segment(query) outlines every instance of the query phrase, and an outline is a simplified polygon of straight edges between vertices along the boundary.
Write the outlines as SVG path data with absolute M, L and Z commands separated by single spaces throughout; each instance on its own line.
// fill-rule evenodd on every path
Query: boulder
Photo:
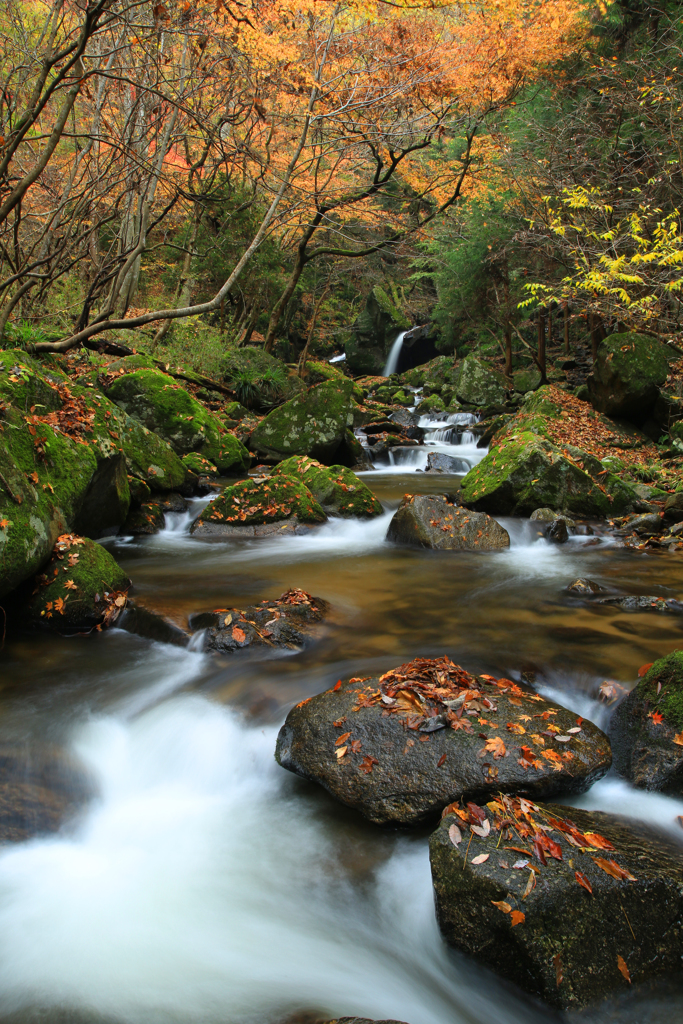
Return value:
M 217 477 L 219 474 L 216 466 L 203 456 L 198 453 L 193 452 L 182 457 L 182 463 L 189 471 L 199 476 Z
M 298 649 L 308 641 L 320 635 L 320 624 L 331 608 L 327 602 L 298 589 L 291 589 L 275 600 L 266 600 L 242 610 L 233 608 L 192 616 L 189 621 L 192 629 L 206 629 L 203 649 L 223 654 L 254 647 Z
M 131 503 L 131 496 L 124 453 L 120 451 L 100 461 L 87 489 L 73 527 L 75 532 L 95 539 L 107 535 L 115 534 L 125 522 Z
M 108 396 L 125 411 L 139 420 L 148 428 L 165 439 L 179 456 L 197 451 L 210 461 L 224 474 L 240 474 L 246 472 L 250 464 L 248 452 L 237 438 L 227 432 L 219 418 L 204 407 L 172 378 L 158 371 L 143 369 L 117 378 L 107 389 Z
M 347 367 L 355 374 L 382 374 L 390 349 L 399 332 L 404 331 L 411 327 L 410 321 L 380 285 L 374 287 L 367 298 L 365 306 L 351 327 L 351 333 L 345 345 Z
M 131 581 L 107 550 L 91 540 L 72 534 L 60 536 L 55 546 L 53 556 L 37 579 L 34 591 L 27 601 L 25 614 L 33 623 L 47 626 L 55 631 L 67 634 L 114 624 L 127 602 L 127 594 Z
M 535 797 L 581 792 L 606 773 L 612 761 L 608 740 L 599 729 L 561 706 L 507 680 L 473 676 L 447 659 L 417 659 L 379 677 L 351 678 L 291 709 L 277 739 L 276 759 L 285 768 L 324 787 L 341 802 L 360 811 L 373 822 L 384 825 L 417 825 L 436 816 L 446 804 L 459 799 L 521 790 Z
M 683 652 L 676 651 L 654 662 L 645 675 L 617 708 L 612 718 L 609 731 L 614 752 L 614 764 L 617 771 L 634 785 L 644 789 L 683 794 Z
M 289 533 L 301 524 L 312 525 L 326 521 L 327 517 L 323 509 L 303 483 L 290 477 L 281 477 L 247 480 L 226 487 L 217 498 L 206 507 L 191 528 L 191 533 L 200 537 L 219 536 L 266 536 L 282 532 L 289 525 Z
M 666 973 L 678 973 L 683 952 L 683 860 L 679 843 L 652 828 L 618 816 L 541 803 L 518 797 L 497 797 L 483 807 L 471 803 L 465 808 L 451 807 L 430 839 L 430 856 L 438 922 L 445 941 L 557 1009 L 576 1010 Z
M 158 501 L 144 503 L 138 508 L 130 511 L 123 528 L 123 532 L 127 534 L 140 535 L 154 535 L 165 528 L 165 515 Z
M 474 356 L 468 356 L 460 365 L 458 376 L 455 385 L 456 398 L 461 402 L 478 407 L 496 407 L 504 405 L 507 397 L 507 383 L 504 376 Z
M 569 536 L 567 525 L 567 521 L 563 517 L 559 517 L 550 523 L 545 531 L 545 537 L 549 542 L 557 544 L 567 543 Z
M 446 455 L 439 452 L 430 452 L 428 456 L 425 472 L 441 473 L 462 475 L 467 473 L 470 469 L 470 465 L 465 459 L 461 459 Z
M 605 588 L 590 579 L 584 578 L 579 578 L 566 588 L 566 593 L 579 597 L 587 597 L 606 593 Z
M 676 522 L 683 522 L 683 490 L 677 491 L 667 497 L 664 507 L 664 515 L 665 519 Z
M 268 414 L 253 431 L 250 438 L 250 449 L 260 456 L 276 460 L 280 460 L 296 455 L 307 455 L 325 464 L 330 464 L 345 436 L 347 428 L 353 427 L 353 411 L 355 404 L 353 396 L 353 382 L 348 379 L 327 381 L 311 388 Z
M 446 407 L 442 398 L 438 395 L 432 395 L 419 402 L 417 406 L 417 412 L 421 415 L 427 415 L 431 413 L 440 413 L 445 411 Z
M 372 469 L 372 463 L 367 452 L 359 439 L 351 428 L 347 428 L 340 444 L 336 451 L 335 456 L 341 466 L 359 471 Z
M 320 463 L 306 456 L 296 456 L 282 462 L 272 471 L 271 480 L 281 476 L 291 477 L 302 482 L 327 513 L 342 517 L 372 518 L 383 514 L 383 507 L 369 488 L 349 469 L 342 466 L 325 467 Z
M 461 483 L 461 492 L 464 502 L 476 509 L 496 515 L 529 515 L 540 506 L 585 517 L 605 517 L 622 513 L 632 507 L 637 498 L 631 487 L 604 469 L 598 460 L 571 446 L 560 449 L 549 441 L 527 430 L 510 437 L 489 451 L 485 458 L 467 474 Z
M 644 420 L 654 407 L 659 388 L 666 380 L 669 370 L 666 346 L 650 336 L 634 333 L 612 334 L 600 344 L 593 370 L 587 381 L 591 404 L 599 411 L 613 417 L 622 417 L 638 422 Z
M 406 495 L 390 523 L 386 539 L 396 543 L 442 550 L 490 551 L 510 548 L 510 537 L 506 530 L 486 514 L 469 511 L 454 504 L 442 495 Z
M 542 380 L 540 372 L 534 368 L 515 371 L 512 376 L 514 390 L 518 393 L 524 395 L 529 392 L 536 391 L 541 385 Z
M 186 648 L 190 642 L 191 636 L 169 619 L 129 600 L 121 615 L 116 622 L 116 627 L 149 640 Z

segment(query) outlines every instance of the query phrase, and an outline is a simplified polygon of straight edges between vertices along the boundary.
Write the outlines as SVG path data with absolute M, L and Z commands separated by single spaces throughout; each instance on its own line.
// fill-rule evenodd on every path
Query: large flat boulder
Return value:
M 611 754 L 608 739 L 597 727 L 557 704 L 504 679 L 472 675 L 446 658 L 416 659 L 381 676 L 340 681 L 334 688 L 300 703 L 290 711 L 277 739 L 276 758 L 283 767 L 321 785 L 337 799 L 381 825 L 416 825 L 433 818 L 451 801 L 520 790 L 538 798 L 584 791 L 610 768 Z
M 333 463 L 335 454 L 344 440 L 347 429 L 353 427 L 354 393 L 354 383 L 349 379 L 326 381 L 309 389 L 268 414 L 252 432 L 249 443 L 252 451 L 263 457 L 280 460 L 299 455 L 307 455 L 327 465 Z
M 373 493 L 360 479 L 356 474 L 346 467 L 339 465 L 328 467 L 306 456 L 296 456 L 279 463 L 271 474 L 271 479 L 282 477 L 291 477 L 304 483 L 315 499 L 330 514 L 346 518 L 354 517 L 365 518 L 372 518 L 383 514 L 383 507 Z
M 683 860 L 680 846 L 668 837 L 637 822 L 611 815 L 546 804 L 537 804 L 523 797 L 497 797 L 484 806 L 451 807 L 430 839 L 430 855 L 438 921 L 446 942 L 558 1009 L 580 1009 L 607 996 L 671 971 L 679 973 L 683 946 Z
M 610 735 L 614 753 L 614 765 L 618 772 L 639 788 L 683 794 L 683 652 L 677 651 L 653 663 L 649 670 L 617 708 L 610 723 Z
M 267 536 L 281 532 L 283 526 L 295 527 L 299 524 L 312 525 L 326 521 L 327 517 L 322 507 L 303 483 L 290 477 L 282 476 L 274 478 L 262 478 L 246 480 L 226 487 L 220 495 L 205 508 L 192 527 L 191 533 L 200 537 L 219 536 Z
M 221 473 L 234 475 L 246 472 L 250 464 L 248 452 L 237 438 L 227 432 L 220 419 L 209 411 L 172 378 L 156 370 L 143 369 L 117 377 L 107 388 L 107 395 L 126 412 L 135 417 L 145 426 L 165 439 L 179 456 L 198 451 L 217 467 Z
M 390 523 L 387 534 L 387 540 L 402 544 L 429 548 L 437 550 L 484 551 L 507 549 L 510 545 L 510 537 L 506 530 L 485 513 L 469 511 L 452 503 L 443 495 L 406 495 Z
M 540 506 L 584 517 L 602 518 L 627 512 L 638 499 L 632 488 L 607 471 L 597 459 L 571 446 L 559 447 L 530 431 L 524 431 L 507 438 L 490 450 L 483 460 L 468 473 L 461 482 L 462 500 L 475 509 L 495 515 L 529 515 Z
M 588 378 L 588 385 L 590 400 L 595 409 L 610 416 L 631 419 L 637 422 L 646 418 L 653 408 L 657 399 L 660 385 L 665 383 L 669 370 L 666 347 L 656 339 L 646 335 L 628 332 L 610 335 L 599 346 L 593 372 Z

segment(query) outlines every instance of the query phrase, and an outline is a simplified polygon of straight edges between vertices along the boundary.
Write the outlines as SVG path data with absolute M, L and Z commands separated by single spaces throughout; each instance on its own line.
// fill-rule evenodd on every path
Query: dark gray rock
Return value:
M 446 659 L 417 659 L 377 678 L 347 680 L 328 691 L 303 701 L 290 711 L 277 739 L 276 758 L 283 767 L 324 787 L 337 799 L 381 825 L 416 825 L 437 815 L 446 804 L 462 798 L 489 797 L 500 792 L 522 791 L 538 797 L 582 791 L 607 772 L 612 760 L 607 736 L 586 720 L 578 727 L 575 713 L 505 680 L 473 676 Z
M 562 518 L 557 518 L 548 526 L 545 532 L 545 536 L 548 541 L 558 544 L 567 543 L 569 536 L 567 526 L 567 522 Z
M 138 535 L 153 535 L 165 528 L 165 517 L 159 502 L 145 502 L 137 509 L 130 512 L 123 526 L 123 532 Z
M 330 612 L 330 605 L 321 598 L 316 598 L 301 590 L 291 589 L 275 600 L 266 600 L 242 610 L 236 608 L 197 615 L 190 617 L 190 627 L 195 630 L 206 629 L 205 650 L 226 654 L 252 647 L 275 648 L 298 648 L 321 634 L 320 625 Z
M 397 543 L 443 550 L 491 551 L 509 548 L 510 540 L 508 532 L 485 513 L 472 512 L 453 504 L 443 495 L 406 495 L 390 523 L 386 539 Z
M 586 597 L 606 593 L 605 589 L 597 583 L 586 578 L 579 578 L 566 588 L 567 593 L 575 596 Z
M 129 511 L 131 500 L 125 457 L 122 451 L 112 456 L 101 460 L 91 480 L 74 525 L 74 532 L 95 540 L 108 534 L 115 534 L 124 523 Z
M 430 855 L 438 921 L 446 942 L 558 1009 L 579 1009 L 663 974 L 679 972 L 683 948 L 683 863 L 680 846 L 667 836 L 637 822 L 612 815 L 510 798 L 499 798 L 482 808 L 472 807 L 446 815 L 430 839 Z
M 191 638 L 189 634 L 169 619 L 130 601 L 116 623 L 116 627 L 153 641 L 170 644 L 181 647 L 187 647 Z
M 439 452 L 430 452 L 428 456 L 426 472 L 457 474 L 461 475 L 469 472 L 470 465 L 466 460 L 446 455 Z
M 661 517 L 656 513 L 646 513 L 629 519 L 625 524 L 624 529 L 630 532 L 634 532 L 641 536 L 655 536 L 662 532 L 663 528 L 663 523 Z

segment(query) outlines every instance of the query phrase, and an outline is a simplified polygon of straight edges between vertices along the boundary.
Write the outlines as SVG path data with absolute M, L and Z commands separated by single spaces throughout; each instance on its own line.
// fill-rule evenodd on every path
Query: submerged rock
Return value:
M 56 543 L 52 558 L 36 581 L 36 587 L 27 604 L 26 613 L 35 624 L 44 624 L 58 632 L 71 633 L 114 624 L 127 602 L 127 594 L 131 581 L 107 550 L 93 541 L 74 535 L 62 535 Z
M 93 787 L 83 770 L 64 752 L 56 747 L 22 744 L 3 743 L 0 748 L 0 842 L 24 842 L 31 838 L 57 832 L 87 801 L 93 794 Z
M 680 846 L 670 838 L 642 824 L 617 816 L 547 804 L 537 804 L 519 797 L 497 797 L 484 807 L 450 808 L 429 842 L 438 922 L 446 942 L 558 1009 L 580 1009 L 612 993 L 679 968 L 683 951 L 683 860 Z
M 204 646 L 206 650 L 221 653 L 229 653 L 250 647 L 273 647 L 298 648 L 320 633 L 319 625 L 329 612 L 329 604 L 321 598 L 317 598 L 299 589 L 291 589 L 275 600 L 264 600 L 260 604 L 243 609 L 228 609 L 192 616 L 190 620 L 191 629 L 207 629 Z
M 566 519 L 559 517 L 550 523 L 545 531 L 545 538 L 550 542 L 558 544 L 567 543 L 569 536 Z
M 328 467 L 306 456 L 298 456 L 283 461 L 272 471 L 271 480 L 281 476 L 293 478 L 303 482 L 315 499 L 330 514 L 347 518 L 353 517 L 372 518 L 383 514 L 382 505 L 369 488 L 349 469 L 340 465 Z
M 199 536 L 268 536 L 286 529 L 295 530 L 300 524 L 311 525 L 326 521 L 327 517 L 323 509 L 304 484 L 288 476 L 255 480 L 247 480 L 226 487 L 220 495 L 206 507 L 191 528 L 191 534 Z
M 387 534 L 387 540 L 397 543 L 443 550 L 491 551 L 510 547 L 509 533 L 493 519 L 482 513 L 472 512 L 449 502 L 444 495 L 406 495 L 391 521 Z
M 614 753 L 614 766 L 619 773 L 639 788 L 683 794 L 683 652 L 677 651 L 653 663 L 648 672 L 616 709 L 611 721 L 609 731 Z
M 587 381 L 591 404 L 599 411 L 613 417 L 622 417 L 639 421 L 645 418 L 653 407 L 658 396 L 658 389 L 666 380 L 669 370 L 666 347 L 659 341 L 649 336 L 635 333 L 612 334 L 600 344 L 593 370 Z
M 271 412 L 259 423 L 250 436 L 249 444 L 252 451 L 263 457 L 280 460 L 296 455 L 307 455 L 325 464 L 332 462 L 337 451 L 345 437 L 347 429 L 353 427 L 354 383 L 349 378 L 338 380 L 329 380 L 313 387 Z
M 606 773 L 612 761 L 608 738 L 593 724 L 577 718 L 572 712 L 507 680 L 484 676 L 474 677 L 448 659 L 417 659 L 379 677 L 351 678 L 291 709 L 277 739 L 276 759 L 285 768 L 324 787 L 341 802 L 360 811 L 373 822 L 384 825 L 417 825 L 436 816 L 446 804 L 461 799 L 522 790 L 536 797 L 582 792 Z
M 571 595 L 580 597 L 584 597 L 607 593 L 606 589 L 599 584 L 586 578 L 579 578 L 566 588 L 566 592 Z
M 116 627 L 149 640 L 187 648 L 191 638 L 189 634 L 169 619 L 129 600 L 125 609 L 116 623 Z

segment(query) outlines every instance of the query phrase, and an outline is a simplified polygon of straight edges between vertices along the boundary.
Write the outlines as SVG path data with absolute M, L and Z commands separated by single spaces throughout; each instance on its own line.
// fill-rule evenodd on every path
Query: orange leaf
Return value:
M 66 589 L 73 590 L 74 590 L 78 589 L 76 584 L 75 584 L 73 580 L 67 580 L 64 585 Z
M 376 759 L 371 756 L 365 756 L 358 769 L 367 774 L 368 773 L 372 772 L 373 766 L 379 763 L 377 759 Z
M 437 763 L 437 767 L 441 767 L 445 762 L 447 757 L 448 756 L 444 753 L 439 759 Z
M 333 688 L 333 691 L 337 691 L 341 688 L 342 682 L 343 681 L 339 680 L 338 681 Z
M 337 759 L 341 759 L 346 755 L 348 748 L 347 746 L 343 746 L 336 750 L 336 755 Z
M 660 712 L 656 711 L 649 714 L 648 718 L 649 716 L 653 720 L 654 724 L 658 725 L 663 722 L 663 717 Z
M 630 973 L 627 966 L 625 961 L 621 955 L 617 955 L 617 965 L 619 970 L 627 982 L 631 985 Z
M 359 740 L 352 740 L 350 745 L 353 753 L 357 753 L 361 751 L 362 742 Z
M 575 871 L 575 875 L 576 881 L 592 895 L 592 888 L 589 881 L 584 874 L 579 871 Z
M 559 989 L 563 979 L 562 963 L 560 954 L 556 954 L 556 955 L 553 959 L 553 963 L 555 967 L 556 977 L 556 984 Z
M 651 667 L 652 667 L 653 663 L 649 663 L 640 667 L 638 671 L 638 677 L 642 677 L 647 674 Z
M 591 831 L 584 833 L 584 834 L 590 845 L 597 848 L 612 851 L 617 848 L 608 840 L 599 834 Z
M 674 736 L 673 741 L 676 745 L 680 745 L 683 746 L 683 733 L 679 733 Z
M 246 635 L 244 631 L 235 625 L 232 630 L 232 637 L 235 641 L 239 643 L 243 643 L 246 639 Z
M 511 922 L 513 927 L 524 922 L 525 920 L 525 913 L 517 910 L 513 910 L 511 914 Z
M 337 738 L 335 742 L 335 746 L 339 746 L 347 741 L 351 734 L 349 730 L 349 732 L 344 733 Z
M 501 911 L 506 914 L 512 913 L 512 908 L 510 904 L 504 901 L 491 901 L 491 903 Z
M 513 723 L 508 722 L 506 728 L 511 732 L 515 734 L 522 735 L 526 733 L 525 728 L 519 724 Z
M 627 880 L 634 881 L 637 879 L 626 870 L 619 865 L 614 860 L 597 857 L 593 857 L 594 862 L 604 871 L 612 877 L 618 880 Z
M 498 736 L 487 738 L 484 748 L 480 751 L 479 756 L 481 757 L 488 753 L 493 753 L 494 758 L 498 759 L 507 755 L 507 751 L 502 739 Z

